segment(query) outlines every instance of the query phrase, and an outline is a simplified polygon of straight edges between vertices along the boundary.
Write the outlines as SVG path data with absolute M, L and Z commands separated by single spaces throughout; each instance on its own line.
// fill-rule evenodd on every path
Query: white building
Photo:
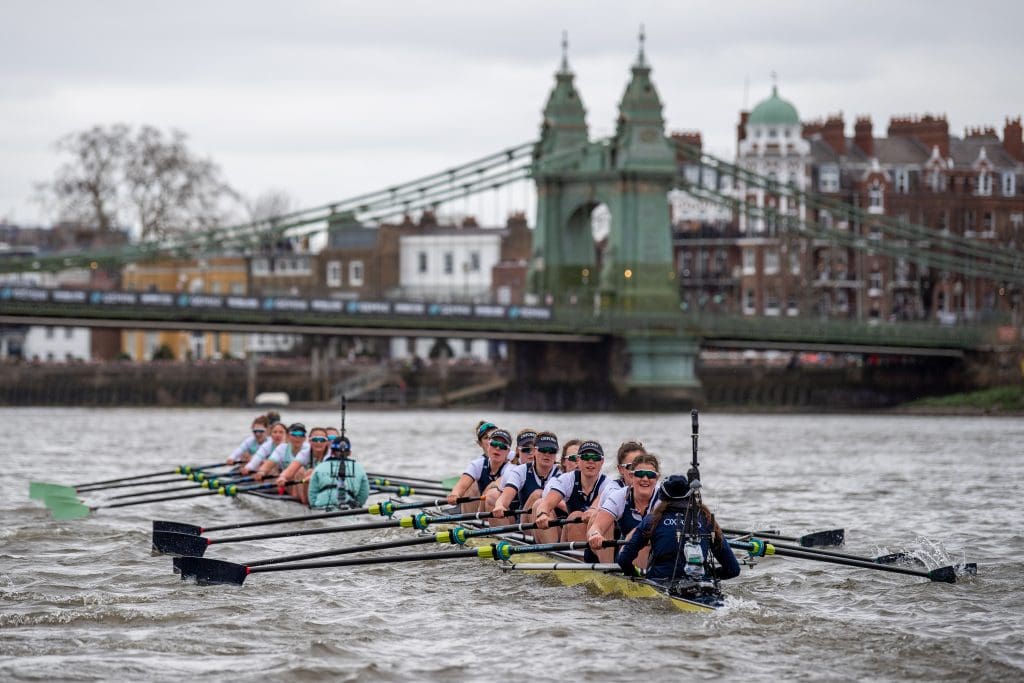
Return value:
M 492 270 L 501 260 L 502 230 L 466 227 L 434 231 L 428 234 L 401 236 L 399 246 L 399 291 L 396 298 L 439 302 L 488 302 L 491 296 Z
M 25 360 L 56 361 L 88 360 L 91 358 L 91 331 L 87 328 L 56 326 L 31 326 L 26 334 L 22 353 Z

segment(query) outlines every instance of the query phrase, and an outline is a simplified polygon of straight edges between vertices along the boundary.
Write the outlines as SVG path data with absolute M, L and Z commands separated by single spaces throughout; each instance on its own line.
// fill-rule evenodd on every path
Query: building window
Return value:
M 53 327 L 46 327 L 46 335 L 45 333 L 46 339 L 53 339 L 55 334 L 55 328 Z
M 839 171 L 837 167 L 831 166 L 821 167 L 819 179 L 819 190 L 822 192 L 834 193 L 839 191 Z
M 849 301 L 848 292 L 844 289 L 839 289 L 836 293 L 836 304 L 837 310 L 841 313 L 849 313 Z
M 253 275 L 260 276 L 268 275 L 270 271 L 268 259 L 264 258 L 257 258 L 252 260 L 252 271 Z
M 680 275 L 684 278 L 688 278 L 692 275 L 693 260 L 693 256 L 692 252 L 684 251 L 681 256 Z
M 799 274 L 801 269 L 800 264 L 800 254 L 795 250 L 789 251 L 789 258 L 790 270 L 791 274 L 795 275 Z
M 1011 171 L 1004 171 L 1001 176 L 1001 184 L 1002 194 L 1009 197 L 1015 195 L 1015 182 L 1016 178 L 1014 173 Z
M 744 314 L 753 314 L 755 311 L 755 293 L 753 289 L 747 289 L 745 293 L 744 302 Z
M 349 285 L 352 287 L 361 287 L 364 283 L 364 273 L 363 262 L 360 260 L 352 260 L 349 265 Z
M 880 182 L 876 180 L 870 184 L 868 195 L 868 213 L 879 214 L 884 212 L 884 189 Z
M 880 296 L 883 285 L 883 280 L 882 273 L 878 271 L 874 271 L 869 274 L 869 296 Z
M 987 171 L 981 171 L 978 176 L 976 194 L 980 196 L 989 196 L 992 192 L 992 175 Z
M 332 260 L 327 263 L 325 277 L 327 287 L 338 287 L 342 286 L 342 262 L 337 260 Z
M 936 167 L 929 172 L 929 185 L 931 190 L 936 193 L 940 192 L 944 189 L 944 185 L 941 171 Z
M 905 168 L 897 168 L 894 173 L 895 185 L 895 192 L 899 194 L 907 194 L 909 191 L 909 171 Z
M 422 251 L 417 253 L 418 267 L 418 272 L 422 274 L 427 273 L 428 269 L 428 260 L 427 253 Z
M 73 335 L 73 328 L 69 327 L 65 327 L 67 328 L 64 328 L 65 335 L 65 339 L 68 340 L 72 339 Z
M 765 305 L 765 315 L 778 315 L 780 311 L 780 300 L 775 289 L 773 288 L 768 288 L 766 292 Z
M 222 288 L 222 283 L 218 281 L 210 282 L 210 290 L 211 294 L 217 295 L 221 294 Z
M 764 253 L 764 273 L 767 275 L 773 275 L 779 273 L 779 252 L 775 249 L 766 249 Z
M 443 256 L 443 270 L 444 274 L 448 275 L 453 274 L 454 270 L 454 257 L 452 252 L 445 252 Z
M 756 251 L 752 248 L 743 249 L 743 275 L 751 275 L 756 274 Z
M 479 272 L 481 268 L 481 262 L 480 253 L 477 251 L 473 251 L 469 253 L 469 272 Z
M 232 295 L 241 296 L 245 294 L 245 287 L 244 283 L 237 283 L 231 283 L 230 291 Z

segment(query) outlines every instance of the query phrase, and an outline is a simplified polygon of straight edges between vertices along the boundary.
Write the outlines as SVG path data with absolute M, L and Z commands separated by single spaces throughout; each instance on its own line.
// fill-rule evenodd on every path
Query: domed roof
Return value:
M 771 97 L 756 105 L 749 116 L 748 124 L 759 125 L 800 125 L 800 120 L 796 109 L 790 102 L 778 97 L 777 86 L 773 86 Z

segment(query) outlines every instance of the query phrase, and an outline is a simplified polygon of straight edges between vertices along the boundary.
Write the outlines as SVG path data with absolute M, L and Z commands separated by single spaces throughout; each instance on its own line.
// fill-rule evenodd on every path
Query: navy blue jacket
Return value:
M 660 522 L 651 535 L 649 541 L 651 548 L 646 578 L 656 581 L 669 581 L 673 575 L 678 579 L 686 578 L 685 568 L 686 561 L 677 539 L 677 530 L 681 530 L 686 511 L 666 510 Z M 709 557 L 709 549 L 713 554 L 719 565 L 715 568 L 715 579 L 729 579 L 738 576 L 740 572 L 739 564 L 730 546 L 725 541 L 719 546 L 712 546 L 710 541 L 713 530 L 710 522 L 702 514 L 698 516 L 698 529 L 702 538 L 701 545 L 705 557 Z M 649 513 L 644 518 L 626 545 L 620 550 L 617 560 L 627 575 L 635 575 L 633 564 L 640 550 L 646 545 L 645 534 L 652 524 L 652 517 Z

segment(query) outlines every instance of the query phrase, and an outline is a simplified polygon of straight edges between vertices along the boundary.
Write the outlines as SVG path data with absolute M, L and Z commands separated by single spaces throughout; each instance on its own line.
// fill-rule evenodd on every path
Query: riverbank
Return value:
M 971 392 L 959 393 L 920 399 L 893 408 L 888 412 L 911 415 L 975 415 L 1024 416 L 1024 385 L 1009 385 Z

